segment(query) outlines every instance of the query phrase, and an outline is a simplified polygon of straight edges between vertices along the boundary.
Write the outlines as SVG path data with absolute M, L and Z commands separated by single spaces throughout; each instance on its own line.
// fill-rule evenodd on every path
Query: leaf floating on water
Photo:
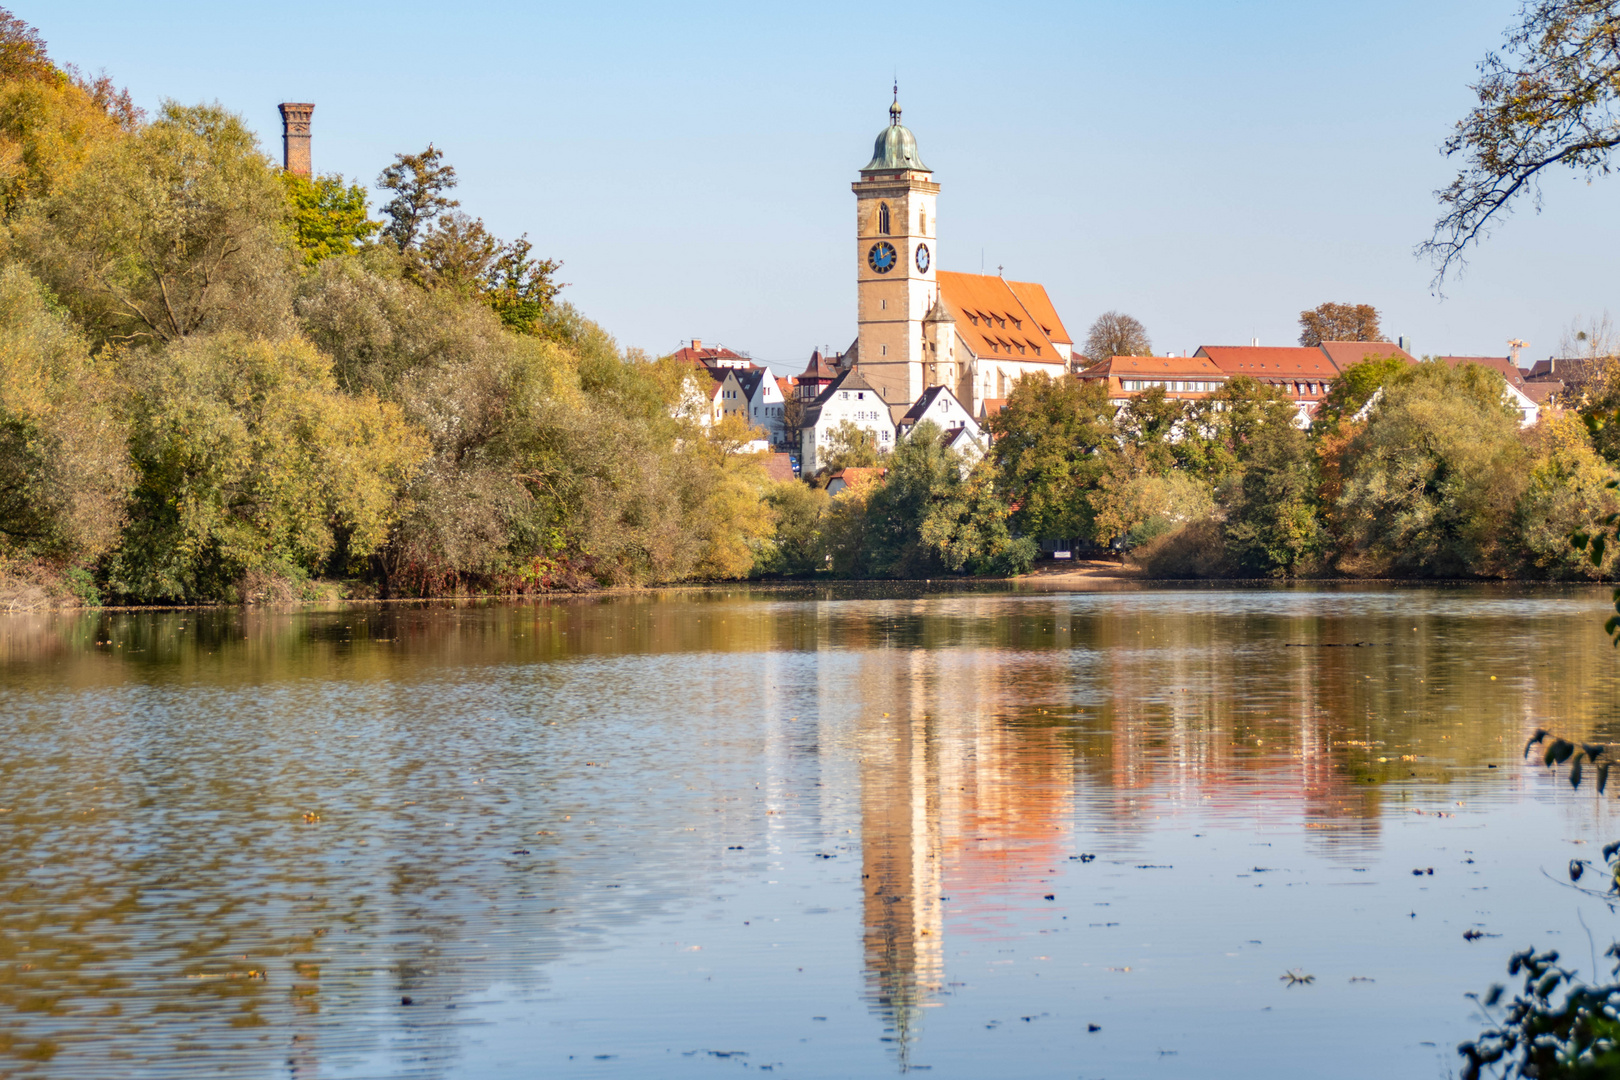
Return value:
M 1549 733 L 1543 729 L 1537 729 L 1533 735 L 1527 742 L 1522 756 L 1526 758 L 1531 747 L 1541 743 Z
M 1607 746 L 1599 744 L 1582 743 L 1581 747 L 1589 759 L 1595 762 L 1597 758 L 1605 752 Z
M 1583 874 L 1585 865 L 1583 860 L 1571 860 L 1569 864 L 1568 871 L 1571 882 L 1579 881 Z
M 1289 971 L 1279 977 L 1281 981 L 1286 981 L 1288 986 L 1314 984 L 1314 976 L 1303 972 L 1297 968 Z
M 1555 739 L 1548 747 L 1545 757 L 1545 763 L 1550 766 L 1555 762 L 1562 763 L 1568 760 L 1576 750 L 1574 744 L 1562 739 Z
M 1578 788 L 1581 782 L 1583 766 L 1583 759 L 1578 755 L 1574 761 L 1569 774 L 1569 782 L 1573 788 Z
M 1604 792 L 1611 763 L 1606 761 L 1598 764 L 1598 771 L 1597 790 L 1600 795 Z

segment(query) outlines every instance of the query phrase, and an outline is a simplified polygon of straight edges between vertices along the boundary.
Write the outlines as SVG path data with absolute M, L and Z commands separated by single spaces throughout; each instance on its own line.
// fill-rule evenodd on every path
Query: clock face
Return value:
M 897 253 L 893 245 L 887 241 L 880 241 L 872 246 L 868 253 L 868 264 L 876 272 L 881 274 L 886 273 L 893 269 L 897 262 Z
M 919 244 L 916 253 L 915 260 L 917 268 L 920 272 L 926 272 L 930 264 L 930 253 L 926 244 Z

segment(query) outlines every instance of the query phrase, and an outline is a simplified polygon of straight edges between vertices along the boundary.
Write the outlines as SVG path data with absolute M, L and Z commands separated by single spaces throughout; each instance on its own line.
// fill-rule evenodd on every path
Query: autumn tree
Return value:
M 1382 341 L 1382 333 L 1379 323 L 1379 313 L 1373 306 L 1365 304 L 1343 304 L 1326 302 L 1311 310 L 1300 312 L 1299 322 L 1301 329 L 1299 340 L 1300 346 L 1315 347 L 1326 341 Z
M 1479 66 L 1480 80 L 1472 86 L 1477 102 L 1442 145 L 1446 156 L 1462 158 L 1462 167 L 1449 185 L 1435 193 L 1444 211 L 1428 240 L 1417 251 L 1431 258 L 1436 268 L 1435 286 L 1461 267 L 1468 249 L 1485 238 L 1493 224 L 1527 191 L 1539 209 L 1539 179 L 1546 169 L 1562 167 L 1594 177 L 1609 173 L 1611 152 L 1620 139 L 1620 51 L 1615 42 L 1620 23 L 1620 0 L 1527 0 L 1520 9 L 1518 24 L 1506 30 L 1504 49 L 1488 54 Z
M 279 338 L 288 330 L 293 261 L 285 233 L 286 200 L 276 174 L 239 117 L 216 106 L 185 107 L 170 102 L 157 120 L 132 135 L 110 140 L 69 179 L 25 214 L 14 229 L 20 252 L 96 341 L 147 344 L 179 340 L 195 333 L 232 329 Z
M 128 430 L 117 385 L 107 367 L 93 362 L 88 344 L 35 280 L 15 264 L 0 271 L 0 562 L 8 555 L 67 563 L 89 563 L 113 547 L 123 522 L 125 500 L 134 478 L 126 448 Z
M 0 79 L 9 80 L 21 79 L 55 83 L 61 76 L 48 57 L 44 41 L 36 29 L 4 8 L 0 8 Z
M 430 145 L 421 154 L 402 154 L 379 176 L 379 187 L 395 195 L 382 209 L 389 221 L 381 232 L 405 256 L 407 272 L 429 288 L 448 288 L 484 301 L 510 331 L 531 334 L 555 331 L 549 321 L 555 309 L 555 299 L 564 284 L 555 280 L 561 261 L 536 258 L 526 233 L 508 244 L 492 234 L 481 219 L 458 212 L 459 202 L 447 195 L 458 183 L 453 166 L 443 161 L 443 152 Z
M 396 154 L 396 161 L 384 169 L 376 183 L 380 189 L 393 193 L 393 197 L 381 208 L 388 221 L 382 234 L 402 252 L 416 246 L 425 231 L 439 216 L 458 207 L 460 203 L 446 194 L 458 184 L 454 167 L 443 161 L 443 153 L 430 143 L 423 152 L 416 154 Z
M 1084 356 L 1093 363 L 1104 361 L 1115 355 L 1130 356 L 1152 356 L 1152 345 L 1145 327 L 1135 317 L 1116 311 L 1108 311 L 1098 317 L 1089 330 L 1083 350 Z

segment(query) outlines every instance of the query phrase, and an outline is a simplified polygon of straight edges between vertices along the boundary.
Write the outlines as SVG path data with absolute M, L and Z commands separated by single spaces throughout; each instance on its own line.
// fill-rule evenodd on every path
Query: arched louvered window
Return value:
M 887 203 L 880 203 L 878 214 L 878 230 L 880 234 L 887 235 L 891 233 L 890 209 Z

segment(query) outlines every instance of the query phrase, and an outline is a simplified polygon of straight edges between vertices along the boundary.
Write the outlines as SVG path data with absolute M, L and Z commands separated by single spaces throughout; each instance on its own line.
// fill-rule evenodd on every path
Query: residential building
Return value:
M 1195 356 L 1210 359 L 1230 379 L 1237 376 L 1248 376 L 1266 385 L 1281 389 L 1293 399 L 1298 409 L 1297 423 L 1307 427 L 1317 406 L 1340 371 L 1329 354 L 1319 347 L 1204 346 L 1197 350 Z
M 800 430 L 801 448 L 801 472 L 807 474 L 820 469 L 833 433 L 845 422 L 870 433 L 879 452 L 893 450 L 896 438 L 896 428 L 890 409 L 875 386 L 867 380 L 863 371 L 858 365 L 839 375 L 815 401 L 804 409 Z
M 779 383 L 766 366 L 751 366 L 747 368 L 731 369 L 742 395 L 746 416 L 750 424 L 763 430 L 770 445 L 776 447 L 791 445 L 793 436 L 787 429 L 785 417 L 785 403 Z
M 1083 382 L 1103 383 L 1111 405 L 1120 406 L 1137 394 L 1155 388 L 1162 388 L 1168 397 L 1179 400 L 1194 400 L 1206 397 L 1224 385 L 1229 376 L 1210 358 L 1199 356 L 1184 357 L 1166 356 L 1115 356 L 1082 369 L 1076 377 Z

